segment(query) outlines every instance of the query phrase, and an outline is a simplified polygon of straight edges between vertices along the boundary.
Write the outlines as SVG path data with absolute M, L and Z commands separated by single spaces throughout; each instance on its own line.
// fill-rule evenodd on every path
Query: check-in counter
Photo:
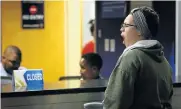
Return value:
M 97 101 L 100 102 L 103 100 L 104 96 L 104 92 L 106 88 L 107 84 L 108 81 L 103 79 L 104 80 L 91 80 L 87 81 L 81 80 L 74 80 L 62 81 L 55 83 L 44 83 L 42 90 L 38 85 L 33 88 L 27 89 L 27 87 L 12 87 L 12 84 L 3 84 L 1 87 L 1 101 L 2 109 L 83 109 L 83 104 L 89 102 L 93 102 Z M 174 93 L 172 103 L 174 108 L 172 109 L 181 109 L 181 78 L 180 78 L 176 80 L 175 80 L 173 85 L 174 87 Z
M 174 88 L 172 100 L 172 105 L 173 109 L 181 109 L 181 76 L 177 76 L 179 77 L 174 78 L 174 82 L 173 85 L 174 87 L 173 90 Z
M 67 80 L 69 81 L 64 80 L 66 81 L 62 81 L 55 83 L 44 83 L 44 84 L 43 88 L 39 88 L 42 86 L 35 86 L 27 89 L 27 87 L 12 87 L 12 84 L 3 84 L 1 90 L 1 101 L 2 109 L 83 109 L 83 104 L 89 102 L 98 101 L 102 101 L 104 96 L 104 92 L 106 88 L 107 82 L 107 80 L 91 80 L 87 81 L 81 80 Z

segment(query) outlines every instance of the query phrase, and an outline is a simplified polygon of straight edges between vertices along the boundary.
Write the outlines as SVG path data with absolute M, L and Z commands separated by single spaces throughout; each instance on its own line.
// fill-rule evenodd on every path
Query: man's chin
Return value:
M 13 70 L 6 70 L 6 72 L 10 75 L 12 75 L 13 74 Z
M 122 44 L 126 47 L 125 41 L 123 41 Z

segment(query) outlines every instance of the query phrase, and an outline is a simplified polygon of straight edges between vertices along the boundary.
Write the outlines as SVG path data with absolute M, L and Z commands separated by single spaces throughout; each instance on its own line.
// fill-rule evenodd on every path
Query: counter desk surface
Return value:
M 32 87 L 12 87 L 14 86 L 10 83 L 6 84 L 1 84 L 1 98 L 8 97 L 15 97 L 30 96 L 45 95 L 66 94 L 77 93 L 81 93 L 104 92 L 106 88 L 108 81 L 103 79 L 101 80 L 67 80 L 61 81 L 54 83 L 44 83 L 44 85 L 43 86 L 39 85 L 35 85 Z M 181 87 L 181 75 L 180 77 L 176 77 L 178 78 L 174 80 L 173 85 L 175 87 Z
M 31 96 L 44 95 L 67 94 L 79 93 L 100 92 L 104 92 L 106 88 L 107 84 L 108 81 L 103 79 L 101 80 L 68 80 L 60 81 L 55 83 L 51 83 L 45 82 L 44 85 L 35 85 L 31 87 L 12 87 L 14 86 L 10 83 L 6 84 L 1 84 L 1 98 L 8 97 L 14 97 Z

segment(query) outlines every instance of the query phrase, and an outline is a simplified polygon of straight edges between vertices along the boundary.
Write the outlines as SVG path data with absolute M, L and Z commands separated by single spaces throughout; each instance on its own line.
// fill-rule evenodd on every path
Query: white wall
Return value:
M 181 30 L 180 32 L 181 28 L 181 19 L 180 21 L 181 17 L 181 1 L 176 1 L 176 59 L 175 57 L 176 63 L 176 76 L 181 76 L 181 49 L 178 47 L 181 47 Z
M 92 35 L 91 37 L 90 29 L 89 31 L 90 25 L 87 23 L 91 20 L 89 19 L 95 19 L 95 0 L 88 0 L 86 1 L 86 0 L 81 2 L 83 2 L 83 18 L 82 25 L 83 29 L 82 34 L 82 46 L 83 46 L 89 41 L 93 39 Z
M 65 76 L 71 76 L 80 75 L 79 72 L 80 71 L 79 62 L 81 54 L 81 4 L 79 0 L 67 0 L 69 1 L 65 1 L 65 20 L 66 20 L 64 25 L 65 29 Z
M 93 39 L 91 35 L 89 30 L 90 26 L 88 23 L 90 19 L 95 19 L 95 7 L 94 0 L 85 1 L 75 0 L 67 0 L 69 1 L 65 1 L 65 25 L 64 23 L 65 31 L 65 76 L 69 76 L 80 75 L 79 72 L 80 70 L 79 63 L 81 55 L 82 47 L 85 43 L 92 39 Z M 82 14 L 81 12 L 82 10 Z M 82 22 L 81 20 L 82 18 Z M 82 32 L 81 30 L 82 28 Z M 82 37 L 81 35 L 82 33 Z

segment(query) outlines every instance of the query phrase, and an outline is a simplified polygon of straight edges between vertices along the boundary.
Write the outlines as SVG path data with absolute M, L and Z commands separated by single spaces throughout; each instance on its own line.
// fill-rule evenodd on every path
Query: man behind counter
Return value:
M 12 45 L 9 45 L 11 46 L 8 46 L 5 50 L 3 54 L 2 59 L 0 63 L 0 76 L 12 76 L 13 70 L 24 69 L 26 68 L 20 67 L 20 66 L 22 58 L 22 54 L 20 49 L 16 46 Z

